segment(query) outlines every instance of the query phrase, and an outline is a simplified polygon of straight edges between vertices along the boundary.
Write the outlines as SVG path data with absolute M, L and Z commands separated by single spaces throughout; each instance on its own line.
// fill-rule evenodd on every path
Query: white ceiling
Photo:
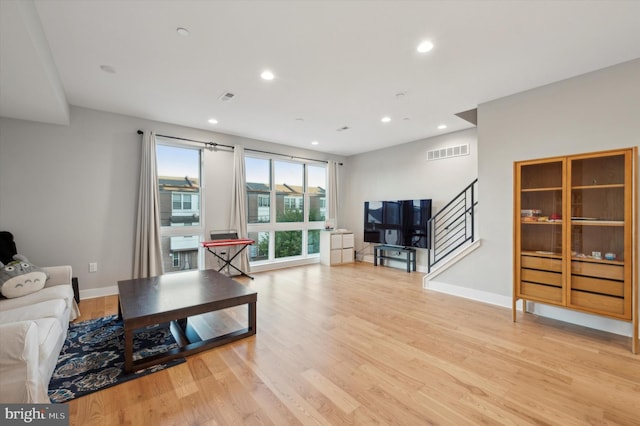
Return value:
M 0 0 L 0 116 L 68 124 L 68 104 L 344 155 L 355 154 L 471 127 L 471 124 L 453 115 L 491 100 L 640 57 L 640 1 L 210 1 Z M 431 39 L 436 46 L 430 53 L 418 54 L 415 46 L 424 39 Z M 273 81 L 260 80 L 259 74 L 267 67 L 277 75 Z M 225 103 L 218 99 L 226 90 L 237 95 Z M 190 30 L 189 37 L 176 34 L 178 26 Z M 115 68 L 115 75 L 100 70 L 101 64 Z M 216 126 L 206 122 L 212 116 L 220 121 Z M 383 116 L 392 117 L 390 123 L 380 123 Z M 447 124 L 447 130 L 437 130 L 439 124 Z M 346 125 L 350 130 L 336 131 Z

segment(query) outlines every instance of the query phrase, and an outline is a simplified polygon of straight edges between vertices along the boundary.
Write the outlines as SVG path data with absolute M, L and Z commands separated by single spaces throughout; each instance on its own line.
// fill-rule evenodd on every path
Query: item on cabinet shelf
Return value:
M 549 221 L 549 217 L 547 216 L 541 216 L 537 218 L 538 222 L 547 222 Z
M 606 260 L 615 260 L 617 256 L 615 255 L 617 254 L 613 253 L 608 252 L 607 254 L 606 252 L 604 256 Z
M 542 210 L 538 209 L 522 209 L 521 212 L 521 217 L 534 217 L 538 216 L 542 214 Z
M 549 216 L 550 221 L 560 221 L 562 220 L 562 216 L 560 214 L 554 213 L 553 214 Z
M 601 252 L 597 251 L 593 251 L 592 253 L 592 257 L 595 259 L 602 259 L 602 257 Z

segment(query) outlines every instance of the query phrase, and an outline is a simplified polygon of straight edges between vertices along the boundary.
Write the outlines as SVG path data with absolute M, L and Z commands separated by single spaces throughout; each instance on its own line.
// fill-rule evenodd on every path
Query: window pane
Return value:
M 303 222 L 304 218 L 303 214 L 304 208 L 304 164 L 279 161 L 274 161 L 274 178 L 276 194 L 276 222 Z
M 310 194 L 309 199 L 309 221 L 312 222 L 325 221 L 326 217 L 326 199 L 324 196 L 314 195 Z
M 270 199 L 271 181 L 270 177 L 271 171 L 271 160 L 247 157 L 245 157 L 246 177 L 247 203 L 247 219 L 248 223 L 270 223 Z
M 157 144 L 158 185 L 159 193 L 160 226 L 200 226 L 199 200 L 200 196 L 200 150 Z
M 326 171 L 326 167 L 310 165 L 307 166 L 308 182 L 307 191 L 309 195 L 309 213 L 308 220 L 311 222 L 325 221 L 326 217 L 326 184 L 327 180 Z
M 266 260 L 268 259 L 269 245 L 269 232 L 248 232 L 248 238 L 254 240 L 255 242 L 253 245 L 249 246 L 249 258 L 250 262 L 257 261 Z
M 194 270 L 198 269 L 198 258 L 200 243 L 200 238 L 197 236 L 167 236 L 161 238 L 162 251 L 163 255 L 163 264 L 165 272 L 171 272 L 187 270 Z
M 298 256 L 302 254 L 302 230 L 296 231 L 275 231 L 275 258 L 280 258 L 294 256 Z
M 307 246 L 308 254 L 315 254 L 320 252 L 320 230 L 309 230 L 308 233 L 308 244 Z

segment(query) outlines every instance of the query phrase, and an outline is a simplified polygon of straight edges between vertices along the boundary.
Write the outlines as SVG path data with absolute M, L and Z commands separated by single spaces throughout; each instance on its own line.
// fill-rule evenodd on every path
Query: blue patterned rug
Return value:
M 61 352 L 49 386 L 49 396 L 52 402 L 60 403 L 146 375 L 185 362 L 184 357 L 129 374 L 124 374 L 124 332 L 122 320 L 118 320 L 116 314 L 70 325 L 67 338 Z M 161 324 L 137 331 L 134 338 L 134 360 L 168 350 L 177 346 L 167 324 Z

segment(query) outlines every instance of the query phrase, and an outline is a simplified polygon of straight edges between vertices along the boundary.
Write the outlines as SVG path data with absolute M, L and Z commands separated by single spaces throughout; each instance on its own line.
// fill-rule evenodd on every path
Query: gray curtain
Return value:
M 328 161 L 328 165 L 327 169 L 328 177 L 327 206 L 327 220 L 333 220 L 333 226 L 337 228 L 338 226 L 337 219 L 338 221 L 338 184 L 339 186 L 338 171 L 339 166 L 337 162 L 333 161 Z
M 142 147 L 139 194 L 135 245 L 133 278 L 143 278 L 163 274 L 163 269 L 161 249 L 160 221 L 157 182 L 156 141 L 155 132 L 145 131 L 142 137 Z
M 234 168 L 231 209 L 230 222 L 230 229 L 235 230 L 240 238 L 248 238 L 246 202 L 247 197 L 246 192 L 246 179 L 244 155 L 244 147 L 239 145 L 234 145 Z M 239 269 L 246 272 L 250 271 L 248 255 L 248 251 L 246 250 L 238 256 L 239 262 Z

